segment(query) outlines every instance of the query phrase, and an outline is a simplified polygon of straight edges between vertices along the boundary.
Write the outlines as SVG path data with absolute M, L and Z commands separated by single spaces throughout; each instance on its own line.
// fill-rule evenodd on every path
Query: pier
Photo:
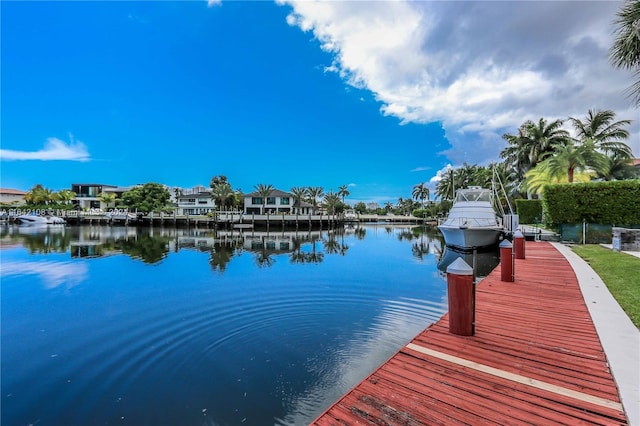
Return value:
M 628 423 L 611 369 L 582 294 L 575 272 L 562 254 L 549 242 L 532 242 L 527 244 L 527 259 L 515 259 L 516 282 L 501 282 L 499 266 L 476 286 L 475 336 L 460 336 L 449 333 L 449 313 L 427 328 L 353 389 L 336 402 L 314 421 L 313 425 L 375 424 L 380 425 L 471 424 L 510 424 L 517 425 L 582 424 L 623 425 Z

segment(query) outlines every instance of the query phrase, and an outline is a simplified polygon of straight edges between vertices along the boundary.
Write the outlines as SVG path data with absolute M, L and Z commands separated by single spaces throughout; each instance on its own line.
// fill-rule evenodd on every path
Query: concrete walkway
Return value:
M 576 275 L 585 301 L 611 368 L 613 376 L 619 389 L 620 396 L 629 421 L 630 425 L 640 426 L 640 332 L 615 300 L 602 280 L 588 264 L 568 247 L 559 243 L 552 243 L 556 248 L 569 261 Z M 636 252 L 627 253 L 640 257 L 640 253 Z

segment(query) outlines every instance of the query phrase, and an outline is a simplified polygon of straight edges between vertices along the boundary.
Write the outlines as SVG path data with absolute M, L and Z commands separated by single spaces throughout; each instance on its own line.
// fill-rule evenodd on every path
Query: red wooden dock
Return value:
M 484 425 L 627 424 L 616 386 L 594 326 L 580 291 L 578 282 L 570 264 L 550 243 L 527 242 L 525 260 L 515 260 L 516 282 L 500 282 L 500 266 L 477 285 L 475 336 L 466 337 L 449 334 L 448 314 L 423 332 L 315 420 L 312 425 L 406 425 L 459 424 Z

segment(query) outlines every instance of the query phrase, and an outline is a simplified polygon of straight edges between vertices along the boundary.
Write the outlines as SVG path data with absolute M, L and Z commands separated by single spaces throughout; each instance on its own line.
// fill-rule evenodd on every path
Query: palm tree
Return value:
M 598 172 L 598 178 L 608 181 L 613 180 L 617 180 L 636 179 L 640 178 L 640 173 L 639 169 L 633 166 L 632 160 L 615 155 L 607 157 L 607 166 Z
M 576 171 L 587 171 L 591 169 L 595 171 L 600 171 L 607 165 L 606 156 L 594 150 L 591 145 L 569 144 L 558 149 L 554 155 L 549 157 L 542 163 L 548 170 L 551 176 L 555 178 L 566 174 L 568 183 L 574 183 L 574 175 Z
M 625 157 L 629 159 L 633 158 L 633 154 L 630 148 L 623 140 L 628 139 L 630 135 L 628 131 L 622 127 L 631 124 L 631 120 L 623 120 L 614 122 L 615 114 L 612 110 L 591 110 L 590 108 L 584 121 L 571 117 L 569 118 L 576 132 L 578 141 L 584 145 L 591 145 L 591 148 L 608 155 L 615 155 L 623 158 Z
M 455 190 L 456 186 L 455 177 L 456 172 L 453 168 L 449 168 L 447 172 L 442 175 L 440 181 L 436 185 L 436 196 L 438 196 L 443 200 L 452 200 L 455 195 Z
M 336 208 L 339 204 L 341 200 L 340 201 L 340 196 L 332 191 L 329 191 L 328 193 L 324 195 L 324 202 L 326 206 L 328 214 L 335 214 L 336 212 Z
M 53 190 L 46 188 L 41 184 L 36 184 L 31 190 L 27 192 L 24 197 L 27 204 L 34 205 L 41 205 L 48 204 L 52 200 L 53 196 Z
M 260 214 L 265 214 L 266 199 L 270 196 L 274 189 L 274 188 L 271 184 L 265 185 L 267 184 L 259 184 L 254 187 L 256 191 L 260 196 L 262 199 L 262 213 Z
M 307 189 L 306 189 L 309 202 L 314 205 L 317 209 L 318 203 L 318 199 L 322 197 L 324 194 L 324 189 L 321 187 L 307 187 Z
M 102 203 L 104 203 L 107 208 L 111 205 L 109 204 L 115 204 L 115 203 L 117 199 L 117 194 L 113 193 L 110 193 L 102 192 L 97 196 L 98 200 Z
M 564 172 L 557 173 L 550 169 L 548 162 L 544 162 L 527 172 L 523 186 L 528 192 L 540 196 L 543 190 L 545 185 L 559 183 L 568 183 L 568 174 Z M 575 171 L 573 177 L 573 182 L 585 183 L 590 181 L 594 175 L 594 173 L 589 171 L 584 172 L 580 171 Z
M 510 169 L 515 171 L 515 177 L 519 182 L 523 182 L 527 172 L 533 168 L 547 157 L 553 154 L 557 148 L 565 145 L 570 142 L 570 135 L 566 130 L 562 129 L 563 121 L 559 119 L 549 123 L 544 118 L 540 118 L 536 124 L 530 120 L 525 121 L 519 128 L 517 135 L 507 134 L 502 135 L 509 145 L 500 153 L 500 157 L 504 159 L 506 164 Z
M 345 197 L 350 195 L 350 193 L 347 185 L 343 185 L 339 187 L 338 194 L 341 198 L 342 196 L 342 201 L 344 204 Z
M 214 185 L 211 190 L 211 199 L 214 200 L 218 207 L 218 211 L 222 211 L 224 207 L 228 204 L 229 200 L 233 200 L 235 195 L 235 194 L 229 183 L 223 182 Z
M 622 8 L 617 14 L 617 19 L 613 22 L 616 26 L 614 33 L 615 37 L 614 43 L 610 49 L 610 59 L 613 65 L 617 68 L 633 70 L 636 80 L 629 89 L 629 94 L 636 106 L 640 106 L 640 1 L 628 0 Z
M 302 202 L 308 190 L 304 187 L 293 187 L 289 190 L 293 195 L 295 201 L 295 205 L 297 205 L 297 208 L 299 212 L 299 210 Z
M 76 193 L 70 190 L 61 190 L 56 193 L 55 196 L 56 199 L 63 204 L 69 204 L 72 200 L 76 198 Z
M 429 199 L 430 195 L 430 191 L 425 182 L 421 182 L 423 183 L 418 184 L 413 187 L 412 196 L 415 200 L 420 199 L 421 201 L 422 207 L 424 210 L 424 198 Z

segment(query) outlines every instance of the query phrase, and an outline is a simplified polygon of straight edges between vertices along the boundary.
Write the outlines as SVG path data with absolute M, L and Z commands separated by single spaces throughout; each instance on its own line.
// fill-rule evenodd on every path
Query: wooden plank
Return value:
M 449 334 L 447 314 L 418 335 L 415 339 L 329 408 L 313 424 L 321 425 L 368 424 L 381 425 L 450 424 L 572 424 L 626 425 L 627 421 L 606 357 L 582 296 L 574 271 L 564 257 L 551 244 L 528 242 L 526 260 L 516 259 L 516 282 L 501 282 L 499 267 L 476 286 L 476 336 L 465 337 Z

